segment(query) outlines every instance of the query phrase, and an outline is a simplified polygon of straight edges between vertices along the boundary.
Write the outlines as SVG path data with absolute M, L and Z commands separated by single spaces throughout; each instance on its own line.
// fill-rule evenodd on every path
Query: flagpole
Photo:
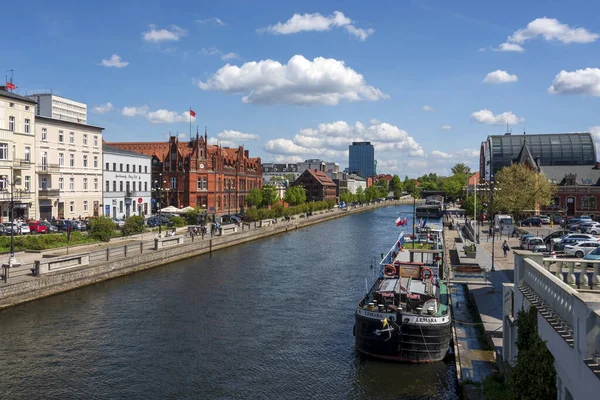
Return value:
M 192 123 L 191 119 L 192 117 L 191 114 L 191 107 L 190 105 L 189 111 L 189 115 L 190 131 L 190 142 L 192 139 L 192 128 L 191 121 Z

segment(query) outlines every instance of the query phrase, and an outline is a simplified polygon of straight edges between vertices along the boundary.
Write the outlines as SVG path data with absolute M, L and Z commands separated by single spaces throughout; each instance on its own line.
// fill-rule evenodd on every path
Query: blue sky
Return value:
M 347 145 L 353 140 L 372 140 L 376 145 L 377 171 L 413 176 L 432 171 L 447 175 L 452 164 L 463 161 L 477 169 L 479 144 L 488 134 L 503 134 L 509 121 L 514 134 L 591 131 L 600 136 L 600 36 L 600 4 L 594 1 L 544 2 L 505 1 L 501 3 L 433 0 L 395 1 L 177 1 L 88 2 L 67 1 L 15 3 L 0 28 L 4 40 L 0 41 L 0 68 L 13 70 L 19 94 L 50 90 L 65 97 L 88 103 L 88 122 L 105 127 L 106 141 L 164 141 L 169 133 L 189 136 L 189 106 L 197 113 L 192 129 L 208 127 L 209 136 L 225 145 L 242 144 L 265 162 L 320 158 L 336 161 L 347 167 Z M 511 51 L 498 51 L 503 43 Z

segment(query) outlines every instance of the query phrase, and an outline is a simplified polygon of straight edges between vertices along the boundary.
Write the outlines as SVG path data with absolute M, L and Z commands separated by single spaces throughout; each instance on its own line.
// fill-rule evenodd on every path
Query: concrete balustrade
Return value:
M 172 246 L 185 244 L 184 243 L 185 239 L 183 235 L 176 235 L 176 236 L 161 238 L 155 238 L 155 250 L 157 250 Z
M 43 259 L 35 261 L 35 270 L 34 274 L 38 276 L 52 272 L 86 266 L 90 264 L 90 253 L 83 253 L 70 256 L 66 256 L 53 258 Z
M 225 225 L 221 225 L 221 234 L 223 235 L 236 233 L 237 231 L 237 225 L 233 224 L 229 224 Z
M 546 271 L 553 273 L 556 278 L 566 283 L 573 288 L 592 290 L 600 290 L 600 260 L 568 260 L 552 258 L 544 258 L 541 264 Z M 589 274 L 591 266 L 592 273 L 591 280 Z

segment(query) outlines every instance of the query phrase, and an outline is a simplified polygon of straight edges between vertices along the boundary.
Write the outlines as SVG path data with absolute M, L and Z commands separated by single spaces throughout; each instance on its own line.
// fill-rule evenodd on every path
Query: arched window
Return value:
M 553 204 L 555 207 L 559 207 L 560 205 L 560 198 L 559 196 L 555 196 L 553 199 Z

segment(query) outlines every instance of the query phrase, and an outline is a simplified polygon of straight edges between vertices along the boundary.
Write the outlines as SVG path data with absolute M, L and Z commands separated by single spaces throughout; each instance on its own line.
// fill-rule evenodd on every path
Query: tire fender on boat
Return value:
M 384 274 L 389 277 L 396 275 L 397 270 L 395 266 L 391 264 L 387 264 L 384 269 Z
M 421 271 L 421 278 L 424 280 L 433 280 L 433 272 L 430 268 L 424 267 Z

